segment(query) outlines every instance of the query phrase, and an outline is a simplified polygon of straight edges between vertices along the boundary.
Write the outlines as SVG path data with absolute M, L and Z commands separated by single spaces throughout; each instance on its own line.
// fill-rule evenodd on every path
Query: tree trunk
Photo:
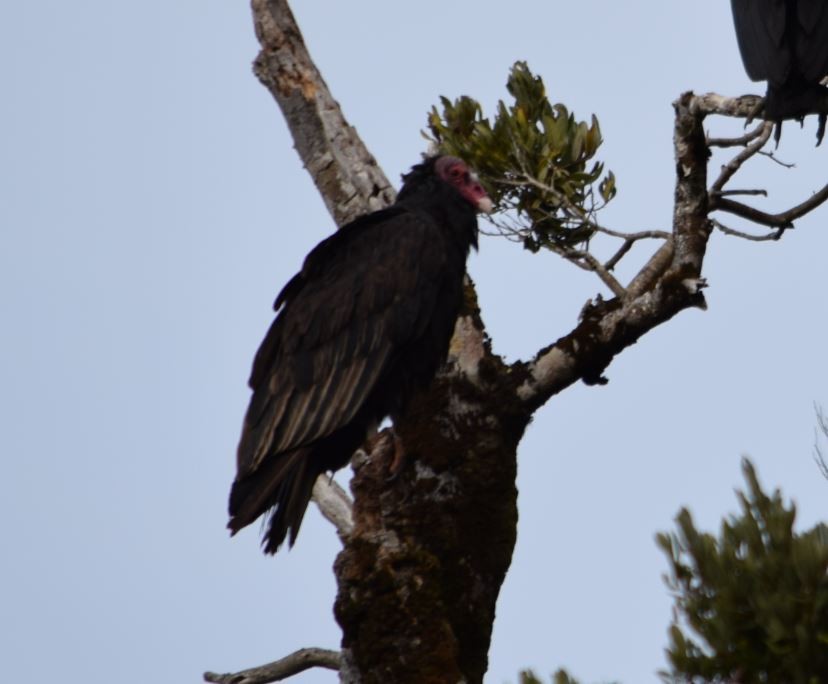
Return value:
M 482 344 L 463 360 L 476 363 L 469 374 L 456 363 L 445 370 L 426 392 L 416 398 L 405 419 L 394 427 L 407 456 L 401 473 L 390 481 L 386 459 L 359 457 L 354 462 L 354 530 L 334 565 L 339 587 L 334 613 L 343 630 L 342 682 L 388 683 L 481 682 L 486 669 L 496 601 L 515 546 L 517 517 L 516 450 L 530 415 L 514 395 L 513 388 L 502 385 L 509 377 L 507 370 Z M 462 321 L 480 320 L 469 310 Z

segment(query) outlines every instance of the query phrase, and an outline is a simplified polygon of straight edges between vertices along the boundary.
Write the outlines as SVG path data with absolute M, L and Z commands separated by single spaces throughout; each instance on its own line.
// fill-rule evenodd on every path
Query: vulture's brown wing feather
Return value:
M 434 306 L 445 261 L 443 234 L 429 216 L 394 207 L 356 221 L 324 241 L 308 255 L 301 273 L 291 280 L 276 302 L 281 308 L 257 354 L 250 380 L 253 395 L 244 424 L 238 455 L 239 475 L 254 472 L 269 455 L 282 453 L 308 445 L 347 425 L 367 403 L 378 383 L 382 381 L 407 343 L 417 336 Z

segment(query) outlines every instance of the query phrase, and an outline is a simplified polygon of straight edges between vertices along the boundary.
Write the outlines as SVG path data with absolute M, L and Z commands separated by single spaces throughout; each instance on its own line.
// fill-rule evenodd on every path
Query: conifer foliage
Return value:
M 666 582 L 676 596 L 676 617 L 671 627 L 668 657 L 674 671 L 665 674 L 666 681 L 715 682 L 787 682 L 793 684 L 812 684 L 828 681 L 828 529 L 823 523 L 804 533 L 794 532 L 795 505 L 786 506 L 778 490 L 770 496 L 763 492 L 751 463 L 745 459 L 743 466 L 748 493 L 738 492 L 742 513 L 724 521 L 718 538 L 697 530 L 686 508 L 677 515 L 678 533 L 657 535 L 657 541 L 669 558 L 670 572 Z

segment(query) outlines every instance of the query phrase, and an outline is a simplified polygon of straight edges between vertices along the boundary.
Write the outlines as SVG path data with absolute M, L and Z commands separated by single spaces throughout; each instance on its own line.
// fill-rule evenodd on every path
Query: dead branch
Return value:
M 341 652 L 318 648 L 303 648 L 279 660 L 257 667 L 248 669 L 234 673 L 219 674 L 211 672 L 205 672 L 203 676 L 204 681 L 219 684 L 267 684 L 271 682 L 280 681 L 311 668 L 317 667 L 333 670 L 339 670 L 341 665 Z
M 621 260 L 631 249 L 634 244 L 634 241 L 628 239 L 623 242 L 620 248 L 616 251 L 614 255 L 604 263 L 604 268 L 608 271 L 612 271 Z
M 818 424 L 818 432 L 815 428 L 814 447 L 814 459 L 824 478 L 828 479 L 828 463 L 820 445 L 820 438 L 819 433 L 821 432 L 823 438 L 828 438 L 828 420 L 821 406 L 815 403 L 814 407 L 817 416 Z
M 632 299 L 640 296 L 652 288 L 655 284 L 666 272 L 672 262 L 674 253 L 672 235 L 650 258 L 630 282 L 627 287 L 628 297 Z
M 789 169 L 795 168 L 796 164 L 784 162 L 775 156 L 774 152 L 762 150 L 759 154 L 769 159 L 780 166 L 784 168 Z
M 766 125 L 766 122 L 760 122 L 755 128 L 742 136 L 735 138 L 707 138 L 707 143 L 709 147 L 719 147 L 724 148 L 728 147 L 745 146 L 757 137 L 761 135 Z
M 671 235 L 670 232 L 658 230 L 649 230 L 634 232 L 626 232 L 613 230 L 596 224 L 593 227 L 596 231 L 610 236 L 633 242 L 644 239 L 670 239 Z
M 795 220 L 815 209 L 828 199 L 828 183 L 823 188 L 801 203 L 783 212 L 776 214 L 770 214 L 736 201 L 721 197 L 711 197 L 711 210 L 725 211 L 762 225 L 778 228 L 791 228 Z
M 743 150 L 722 167 L 720 174 L 709 190 L 710 211 L 718 210 L 734 214 L 752 222 L 779 229 L 774 232 L 757 236 L 730 228 L 719 222 L 714 223 L 723 233 L 754 241 L 778 240 L 784 231 L 792 227 L 794 220 L 813 210 L 828 199 L 828 185 L 797 206 L 777 214 L 771 214 L 726 197 L 736 195 L 767 195 L 765 190 L 751 190 L 725 191 L 724 187 L 741 168 L 746 161 L 757 154 L 765 154 L 778 163 L 791 167 L 776 159 L 771 152 L 763 152 L 763 148 L 770 138 L 774 127 L 773 122 L 764 122 L 750 133 L 737 140 L 743 142 L 748 141 Z M 710 94 L 701 97 L 702 105 L 717 113 L 731 115 L 731 111 L 741 111 L 742 103 L 734 103 Z
M 719 197 L 732 196 L 761 196 L 768 197 L 768 192 L 763 189 L 732 189 L 730 190 L 722 190 L 711 193 Z
M 769 122 L 765 122 L 758 129 L 760 132 L 742 151 L 731 159 L 727 164 L 723 165 L 720 175 L 711 187 L 711 192 L 716 193 L 720 192 L 724 186 L 741 167 L 745 162 L 758 153 L 761 149 L 768 141 L 773 130 L 773 123 Z
M 605 266 L 598 261 L 592 254 L 587 251 L 569 249 L 565 251 L 565 256 L 579 265 L 583 264 L 583 268 L 596 273 L 599 277 L 615 296 L 624 298 L 626 296 L 626 292 L 624 288 Z
M 595 227 L 596 231 L 610 236 L 620 238 L 624 240 L 621 246 L 611 258 L 604 263 L 604 269 L 611 271 L 631 249 L 635 242 L 644 239 L 658 239 L 669 240 L 671 237 L 669 232 L 653 230 L 651 231 L 641 231 L 634 233 L 626 233 L 612 230 L 596 225 Z
M 756 235 L 747 233 L 733 229 L 723 224 L 719 220 L 712 219 L 712 224 L 723 233 L 729 235 L 752 241 L 776 241 L 780 239 L 787 228 L 781 228 L 773 232 L 760 235 Z
M 334 525 L 341 540 L 348 536 L 353 530 L 352 502 L 345 490 L 328 475 L 324 474 L 319 476 L 314 484 L 312 495 L 312 499 L 317 505 L 322 515 Z
M 691 115 L 699 115 L 704 116 L 713 114 L 718 115 L 746 119 L 756 112 L 762 98 L 756 95 L 745 95 L 737 97 L 726 97 L 712 92 L 700 95 L 693 95 Z
M 275 98 L 284 115 L 299 154 L 337 225 L 342 225 L 364 213 L 385 207 L 393 201 L 396 193 L 354 129 L 347 122 L 307 50 L 296 22 L 286 0 L 252 0 L 255 31 L 262 48 L 254 63 L 254 73 Z

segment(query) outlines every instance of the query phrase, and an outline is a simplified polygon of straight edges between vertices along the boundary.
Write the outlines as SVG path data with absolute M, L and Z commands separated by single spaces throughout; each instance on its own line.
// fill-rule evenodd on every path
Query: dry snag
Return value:
M 419 395 L 395 428 L 411 462 L 391 481 L 384 464 L 358 451 L 353 461 L 352 505 L 339 493 L 329 497 L 321 484 L 313 494 L 335 522 L 344 546 L 334 565 L 338 588 L 334 614 L 343 632 L 341 654 L 303 662 L 337 668 L 342 682 L 481 682 L 485 673 L 496 600 L 512 557 L 517 525 L 516 451 L 528 422 L 539 407 L 577 381 L 600 385 L 611 360 L 643 335 L 689 307 L 705 308 L 703 265 L 709 237 L 715 228 L 754 239 L 767 239 L 725 227 L 712 213 L 727 213 L 771 229 L 773 239 L 828 198 L 828 185 L 797 206 L 770 215 L 732 198 L 734 194 L 753 195 L 759 191 L 733 191 L 729 187 L 744 164 L 758 157 L 771 138 L 771 124 L 761 123 L 741 137 L 730 139 L 707 138 L 703 125 L 710 116 L 749 118 L 759 98 L 684 93 L 674 102 L 675 202 L 671 229 L 622 232 L 596 224 L 601 239 L 620 241 L 609 260 L 602 261 L 586 248 L 561 248 L 560 256 L 594 273 L 611 295 L 590 300 L 572 329 L 527 360 L 508 364 L 492 352 L 471 281 L 466 283 L 464 307 L 458 319 L 447 363 L 427 393 Z M 338 224 L 391 203 L 394 191 L 353 128 L 348 124 L 309 55 L 286 0 L 252 0 L 256 32 L 262 47 L 254 72 L 275 97 L 286 118 L 301 159 Z M 633 278 L 622 284 L 614 273 L 616 265 L 656 242 Z M 737 150 L 711 185 L 707 181 L 711 147 Z M 274 681 L 285 675 L 251 675 L 208 675 L 207 681 L 243 683 Z

